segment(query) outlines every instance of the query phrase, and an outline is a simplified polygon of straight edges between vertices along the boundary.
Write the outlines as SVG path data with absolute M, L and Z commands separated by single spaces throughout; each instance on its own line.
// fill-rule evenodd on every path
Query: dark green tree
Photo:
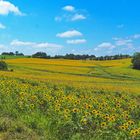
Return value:
M 4 71 L 8 70 L 8 66 L 7 65 L 4 61 L 0 61 L 0 70 L 6 70 Z
M 34 58 L 50 58 L 50 56 L 49 56 L 44 52 L 38 52 L 34 54 L 31 56 Z
M 134 54 L 132 60 L 133 68 L 135 69 L 139 69 L 140 71 L 140 53 L 138 52 Z

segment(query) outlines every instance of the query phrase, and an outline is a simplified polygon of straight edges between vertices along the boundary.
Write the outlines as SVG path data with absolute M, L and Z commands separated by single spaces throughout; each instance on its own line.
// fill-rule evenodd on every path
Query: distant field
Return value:
M 131 59 L 114 60 L 106 61 L 73 60 L 69 60 L 57 59 L 58 60 L 47 59 L 19 58 L 17 59 L 6 59 L 9 69 L 13 69 L 15 71 L 1 71 L 0 74 L 0 139 L 7 140 L 13 139 L 24 140 L 30 139 L 31 140 L 126 140 L 140 140 L 140 71 L 131 68 Z
M 6 59 L 10 59 L 23 58 L 27 58 L 29 56 L 16 56 L 4 55 L 0 55 L 0 59 L 2 59 L 4 57 Z
M 70 60 L 60 60 L 38 59 L 25 58 L 21 59 L 10 59 L 6 60 L 6 61 L 11 69 L 14 69 L 14 73 L 2 72 L 8 76 L 11 76 L 21 78 L 34 79 L 46 82 L 49 81 L 56 83 L 60 83 L 78 85 L 83 85 L 86 87 L 91 86 L 89 87 L 102 88 L 116 90 L 128 90 L 132 92 L 140 92 L 140 87 L 139 89 L 140 81 L 140 72 L 131 68 L 131 59 L 116 60 L 108 61 L 102 61 Z

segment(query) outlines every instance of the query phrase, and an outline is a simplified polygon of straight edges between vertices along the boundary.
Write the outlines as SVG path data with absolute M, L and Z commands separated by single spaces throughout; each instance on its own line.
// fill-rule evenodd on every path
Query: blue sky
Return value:
M 131 54 L 137 51 L 140 51 L 140 10 L 139 8 L 140 4 L 140 0 L 73 0 L 11 0 L 0 0 L 0 52 L 9 51 L 18 51 L 22 52 L 26 54 L 30 54 L 34 53 L 38 51 L 44 51 L 50 55 L 71 53 L 78 54 L 87 54 L 104 55 L 121 54 L 119 53 L 127 54 Z

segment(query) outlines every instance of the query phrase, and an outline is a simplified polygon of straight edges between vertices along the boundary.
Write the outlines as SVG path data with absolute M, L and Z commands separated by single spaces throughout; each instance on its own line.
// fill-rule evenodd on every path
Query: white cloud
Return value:
M 64 46 L 60 45 L 57 45 L 59 44 L 45 42 L 43 43 L 30 42 L 26 42 L 17 40 L 13 40 L 10 44 L 11 46 L 20 47 L 21 46 L 22 47 L 27 46 L 28 47 L 41 48 L 61 48 Z
M 13 40 L 10 44 L 10 45 L 18 47 L 16 46 L 33 46 L 37 44 L 33 42 L 26 42 L 17 40 Z
M 86 18 L 84 15 L 80 14 L 75 14 L 72 18 L 71 20 L 74 21 L 87 19 Z
M 87 42 L 85 39 L 77 39 L 75 40 L 67 40 L 67 44 L 72 44 L 76 45 L 79 44 L 83 44 Z
M 140 34 L 133 34 L 135 35 L 124 37 L 126 38 L 118 38 L 116 37 L 112 39 L 114 40 L 116 45 L 119 46 L 129 46 L 127 47 L 133 46 L 133 43 L 135 40 L 140 38 Z
M 139 46 L 137 46 L 136 39 L 140 39 L 140 34 L 133 34 L 135 35 L 127 36 L 122 38 L 118 37 L 120 38 L 116 37 L 112 38 L 113 39 L 113 43 L 108 42 L 104 42 L 98 45 L 94 50 L 96 53 L 100 53 L 100 55 L 105 54 L 105 55 L 110 53 L 111 54 L 118 54 L 123 53 L 121 54 L 129 53 L 127 54 L 132 53 L 133 53 L 137 51 L 139 51 Z
M 116 46 L 109 42 L 104 42 L 100 44 L 94 49 L 96 51 L 104 49 L 106 49 L 110 50 L 116 48 Z
M 140 38 L 140 34 L 136 34 L 131 37 L 134 39 L 139 39 Z
M 63 11 L 58 17 L 57 15 L 54 19 L 55 21 L 59 21 L 59 22 L 63 20 L 65 21 L 69 21 L 72 22 L 70 21 L 84 20 L 88 17 L 84 16 L 87 15 L 87 12 L 85 12 L 86 10 L 81 9 L 83 10 L 77 9 L 74 7 L 70 5 L 68 5 L 62 8 L 64 11 L 64 12 Z M 69 11 L 67 12 L 65 12 L 65 11 Z M 83 13 L 84 11 L 84 15 Z
M 62 17 L 58 16 L 56 18 L 55 16 L 55 21 L 60 21 L 58 22 L 62 21 Z
M 120 29 L 124 27 L 124 24 L 119 24 L 121 25 L 117 25 L 117 29 L 118 28 Z
M 62 9 L 66 11 L 71 12 L 75 11 L 75 7 L 71 6 L 72 5 L 68 5 L 62 8 Z
M 132 39 L 128 39 L 118 38 L 113 38 L 114 41 L 115 39 L 115 44 L 118 46 L 130 46 L 131 43 L 132 45 L 133 40 Z
M 35 47 L 40 48 L 62 48 L 64 46 L 57 44 L 53 43 L 49 43 L 45 42 L 47 43 L 40 43 L 35 45 Z
M 68 31 L 61 33 L 59 33 L 55 36 L 62 38 L 69 38 L 78 36 L 82 36 L 83 34 L 80 32 L 76 30 L 70 30 L 72 31 Z
M 1 23 L 0 24 L 0 29 L 5 29 L 7 27 Z
M 20 15 L 20 16 L 24 14 L 19 10 L 19 8 L 18 7 L 11 3 L 7 1 L 0 0 L 0 15 L 8 15 L 10 13 L 14 13 L 16 15 Z

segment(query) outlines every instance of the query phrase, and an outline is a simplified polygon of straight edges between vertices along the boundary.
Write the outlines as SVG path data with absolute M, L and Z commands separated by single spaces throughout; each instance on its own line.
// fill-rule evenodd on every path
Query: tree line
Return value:
M 88 60 L 86 59 L 91 60 L 103 61 L 106 60 L 115 60 L 119 59 L 132 58 L 132 68 L 136 69 L 140 69 L 140 53 L 136 52 L 138 53 L 134 53 L 134 55 L 132 56 L 126 54 L 126 55 L 121 54 L 117 55 L 115 55 L 107 56 L 109 55 L 96 57 L 95 55 L 87 55 L 89 54 L 85 55 L 86 54 L 82 55 L 68 54 L 64 55 L 60 55 L 50 56 L 48 55 L 44 52 L 38 52 L 32 55 L 33 58 L 40 58 L 55 59 L 65 59 L 80 60 Z
M 118 59 L 131 58 L 132 56 L 126 54 L 126 55 L 121 54 L 117 55 L 113 55 L 109 56 L 108 55 L 104 56 L 100 56 L 98 57 L 94 55 L 83 54 L 83 55 L 70 54 L 62 55 L 58 55 L 52 56 L 48 55 L 44 52 L 38 52 L 32 55 L 33 58 L 40 58 L 55 59 L 65 59 L 80 60 L 88 60 L 86 59 L 91 60 L 101 60 L 99 61 L 104 60 L 114 60 Z
M 132 67 L 135 69 L 140 69 L 140 52 L 133 53 L 135 54 L 132 56 L 126 54 L 126 55 L 121 54 L 108 56 L 109 55 L 96 57 L 95 55 L 82 54 L 84 55 L 69 54 L 63 55 L 58 55 L 52 56 L 48 55 L 44 52 L 38 52 L 30 56 L 27 57 L 37 58 L 52 59 L 65 59 L 80 60 L 95 60 L 99 61 L 108 60 L 115 60 L 119 59 L 132 58 Z M 1 59 L 5 59 L 5 56 L 9 55 L 10 56 L 24 56 L 24 54 L 23 53 L 19 53 L 17 50 L 15 53 L 11 52 L 3 52 L 1 55 Z
M 74 54 L 58 55 L 53 56 L 47 55 L 47 53 L 45 52 L 38 52 L 28 57 L 37 58 L 52 59 L 65 59 L 80 60 L 100 60 L 98 61 L 107 60 L 114 60 L 118 59 L 131 58 L 132 56 L 125 54 L 126 55 L 121 54 L 115 55 L 98 56 L 85 54 L 79 55 L 81 54 Z M 14 54 L 14 52 L 4 52 L 0 55 L 4 56 L 8 56 L 6 55 L 13 56 L 24 56 L 24 54 L 23 53 L 19 53 L 17 50 Z
M 5 55 L 14 56 L 24 56 L 24 54 L 23 53 L 19 53 L 17 50 L 14 54 L 14 52 L 5 52 L 1 53 L 1 55 Z

